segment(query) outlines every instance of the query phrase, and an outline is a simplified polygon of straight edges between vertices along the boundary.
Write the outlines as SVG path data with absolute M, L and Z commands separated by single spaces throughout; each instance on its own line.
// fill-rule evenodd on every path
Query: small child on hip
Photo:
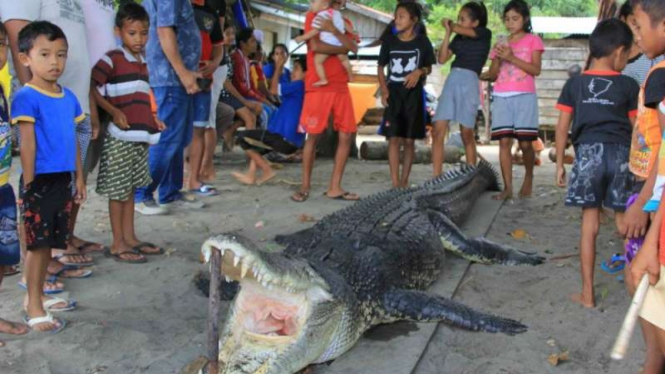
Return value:
M 531 143 L 538 138 L 538 98 L 536 94 L 535 79 L 541 73 L 541 59 L 544 48 L 542 40 L 532 33 L 529 5 L 522 0 L 512 0 L 504 8 L 503 17 L 504 23 L 510 35 L 502 41 L 499 41 L 490 54 L 491 64 L 489 74 L 491 80 L 496 80 L 494 87 L 494 99 L 492 107 L 491 139 L 500 141 L 500 159 L 504 190 L 493 198 L 497 200 L 511 199 L 513 192 L 512 163 L 511 151 L 513 139 L 517 139 L 523 155 L 525 171 L 525 178 L 518 196 L 527 198 L 532 192 L 535 153 Z
M 427 76 L 431 71 L 431 67 L 435 62 L 433 47 L 426 35 L 418 33 L 416 29 L 422 18 L 422 11 L 419 4 L 410 2 L 402 2 L 397 5 L 395 13 L 395 24 L 398 35 L 388 35 L 382 44 L 378 64 L 378 74 L 382 95 L 382 102 L 385 107 L 383 132 L 389 142 L 389 163 L 393 187 L 407 187 L 415 150 L 415 139 L 423 139 L 425 135 L 425 118 L 423 86 Z M 404 154 L 400 170 L 400 144 L 404 145 Z M 385 72 L 386 65 L 388 69 L 388 77 Z
M 335 27 L 342 33 L 348 32 L 354 34 L 354 30 L 347 30 L 350 24 L 346 22 L 340 11 L 332 8 L 330 0 L 310 0 L 310 11 L 318 14 L 314 24 L 316 25 L 317 19 L 323 18 L 327 18 L 331 19 Z M 298 43 L 306 42 L 312 38 L 318 36 L 322 42 L 332 46 L 342 47 L 342 43 L 331 32 L 322 32 L 315 28 L 308 32 L 295 38 Z M 327 77 L 324 66 L 324 61 L 331 55 L 319 53 L 315 53 L 314 58 L 315 69 L 320 81 L 313 83 L 314 87 L 326 86 L 328 83 Z M 337 56 L 348 73 L 349 79 L 352 77 L 352 68 L 347 54 L 338 54 Z
M 616 226 L 620 230 L 623 224 L 623 214 L 635 180 L 628 169 L 631 130 L 637 113 L 637 99 L 639 87 L 635 80 L 620 73 L 626 65 L 634 37 L 629 27 L 619 20 L 611 19 L 599 23 L 590 37 L 590 69 L 579 76 L 571 78 L 565 84 L 557 105 L 561 113 L 556 129 L 557 165 L 556 185 L 564 188 L 567 183 L 564 161 L 564 151 L 568 138 L 569 126 L 573 123 L 571 135 L 576 157 L 574 162 L 565 200 L 565 205 L 583 208 L 580 244 L 580 255 L 582 286 L 581 292 L 571 295 L 573 301 L 587 308 L 595 308 L 594 275 L 597 238 L 600 224 L 599 219 L 602 206 L 615 211 Z

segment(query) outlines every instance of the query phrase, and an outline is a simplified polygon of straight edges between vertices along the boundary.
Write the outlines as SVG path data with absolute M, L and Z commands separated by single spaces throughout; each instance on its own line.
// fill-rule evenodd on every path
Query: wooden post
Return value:
M 210 265 L 211 274 L 208 311 L 209 313 L 207 326 L 208 332 L 208 374 L 218 374 L 219 370 L 218 355 L 219 357 L 219 322 L 220 294 L 221 256 L 221 251 L 213 247 Z

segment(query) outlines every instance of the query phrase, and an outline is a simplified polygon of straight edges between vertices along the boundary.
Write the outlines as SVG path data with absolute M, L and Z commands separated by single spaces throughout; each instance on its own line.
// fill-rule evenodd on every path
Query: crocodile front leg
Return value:
M 483 238 L 472 239 L 468 239 L 456 225 L 444 214 L 433 210 L 428 210 L 428 217 L 430 221 L 436 229 L 446 250 L 450 251 L 463 258 L 473 262 L 488 264 L 519 265 L 537 265 L 543 262 L 545 258 L 529 253 L 523 252 L 507 246 L 503 246 L 489 241 Z

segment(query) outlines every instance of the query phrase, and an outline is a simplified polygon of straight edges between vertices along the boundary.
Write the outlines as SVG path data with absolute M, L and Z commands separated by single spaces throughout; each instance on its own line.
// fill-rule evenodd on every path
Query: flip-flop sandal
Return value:
M 325 198 L 326 197 L 333 200 L 350 201 L 359 201 L 360 199 L 360 197 L 355 198 L 349 198 L 349 196 L 354 195 L 356 195 L 349 192 L 346 192 L 340 195 L 333 197 L 328 196 L 326 191 L 326 193 L 324 193 Z
M 59 332 L 63 330 L 67 325 L 66 321 L 60 319 L 54 318 L 51 313 L 47 312 L 46 316 L 40 317 L 30 318 L 27 316 L 24 317 L 24 323 L 28 325 L 33 331 L 39 332 L 50 333 L 54 334 Z M 35 325 L 46 323 L 57 325 L 55 329 L 45 331 L 41 331 L 34 329 Z
M 103 253 L 104 251 L 107 247 L 99 243 L 89 242 L 85 242 L 85 243 L 77 247 L 82 254 L 93 253 Z M 96 249 L 88 249 L 91 248 L 91 247 Z
M 93 274 L 92 270 L 74 269 L 68 269 L 63 267 L 62 269 L 57 272 L 53 274 L 49 274 L 52 275 L 55 279 L 55 277 L 59 277 L 67 279 L 81 279 L 88 278 Z M 80 270 L 80 274 L 78 275 L 66 275 L 65 272 L 70 271 L 78 271 L 76 270 Z
M 619 272 L 623 270 L 625 266 L 625 256 L 618 254 L 614 254 L 610 260 L 603 262 L 600 266 L 602 270 L 609 274 L 614 274 Z
M 104 256 L 108 258 L 113 258 L 115 261 L 133 264 L 139 264 L 146 263 L 147 259 L 146 258 L 131 260 L 133 259 L 126 259 L 122 258 L 123 253 L 124 254 L 141 254 L 133 250 L 126 251 L 115 254 L 111 253 L 110 249 L 104 252 Z
M 209 185 L 203 184 L 198 188 L 196 189 L 190 189 L 189 192 L 195 194 L 199 196 L 206 197 L 218 195 L 218 193 L 217 189 Z
M 58 294 L 64 292 L 64 288 L 48 289 L 44 286 L 43 293 L 46 295 L 51 295 Z M 27 284 L 22 281 L 20 281 L 16 283 L 19 287 L 27 291 Z M 47 276 L 46 281 L 50 283 L 54 283 L 57 279 L 57 277 L 50 275 L 51 276 Z
M 18 274 L 21 272 L 18 266 L 16 265 L 12 266 L 7 267 L 4 273 L 4 276 L 10 276 Z
M 298 191 L 291 196 L 291 200 L 295 202 L 301 203 L 307 201 L 307 200 L 309 197 L 309 192 Z
M 57 298 L 52 298 L 42 303 L 45 311 L 57 313 L 58 312 L 66 312 L 75 310 L 77 307 L 77 302 L 74 300 L 68 300 L 55 297 Z M 57 307 L 54 305 L 65 303 L 67 305 L 64 307 Z
M 152 243 L 148 242 L 142 242 L 133 247 L 133 250 L 143 255 L 161 255 L 165 253 L 164 249 Z M 148 252 L 141 249 L 146 247 L 149 247 L 154 248 L 160 250 L 153 252 Z
M 83 256 L 80 254 L 74 254 L 62 253 L 52 257 L 52 259 L 59 262 L 66 267 L 69 267 L 70 269 L 77 268 L 93 266 L 95 264 L 94 261 L 84 262 L 75 263 L 65 262 L 60 261 L 60 259 L 73 256 Z

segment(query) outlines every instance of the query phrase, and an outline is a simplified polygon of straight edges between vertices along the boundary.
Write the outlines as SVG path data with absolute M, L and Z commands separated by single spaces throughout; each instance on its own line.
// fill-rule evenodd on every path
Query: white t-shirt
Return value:
M 81 0 L 86 21 L 87 39 L 87 43 L 90 63 L 93 67 L 105 53 L 118 47 L 114 33 L 115 21 L 115 11 L 113 7 L 113 0 Z
M 89 114 L 89 96 L 91 69 L 86 38 L 85 18 L 80 0 L 0 0 L 0 12 L 3 22 L 11 20 L 24 20 L 32 22 L 38 20 L 49 21 L 59 26 L 65 34 L 68 42 L 69 50 L 65 71 L 59 80 L 60 84 L 70 89 L 76 96 L 84 113 Z
M 345 31 L 345 26 L 343 17 L 340 11 L 331 8 L 318 12 L 314 21 L 313 22 L 313 27 L 317 28 L 318 23 L 316 18 L 331 18 L 334 26 L 342 33 L 346 32 Z M 342 43 L 332 33 L 328 32 L 320 32 L 320 40 L 325 43 L 334 46 L 342 46 Z

